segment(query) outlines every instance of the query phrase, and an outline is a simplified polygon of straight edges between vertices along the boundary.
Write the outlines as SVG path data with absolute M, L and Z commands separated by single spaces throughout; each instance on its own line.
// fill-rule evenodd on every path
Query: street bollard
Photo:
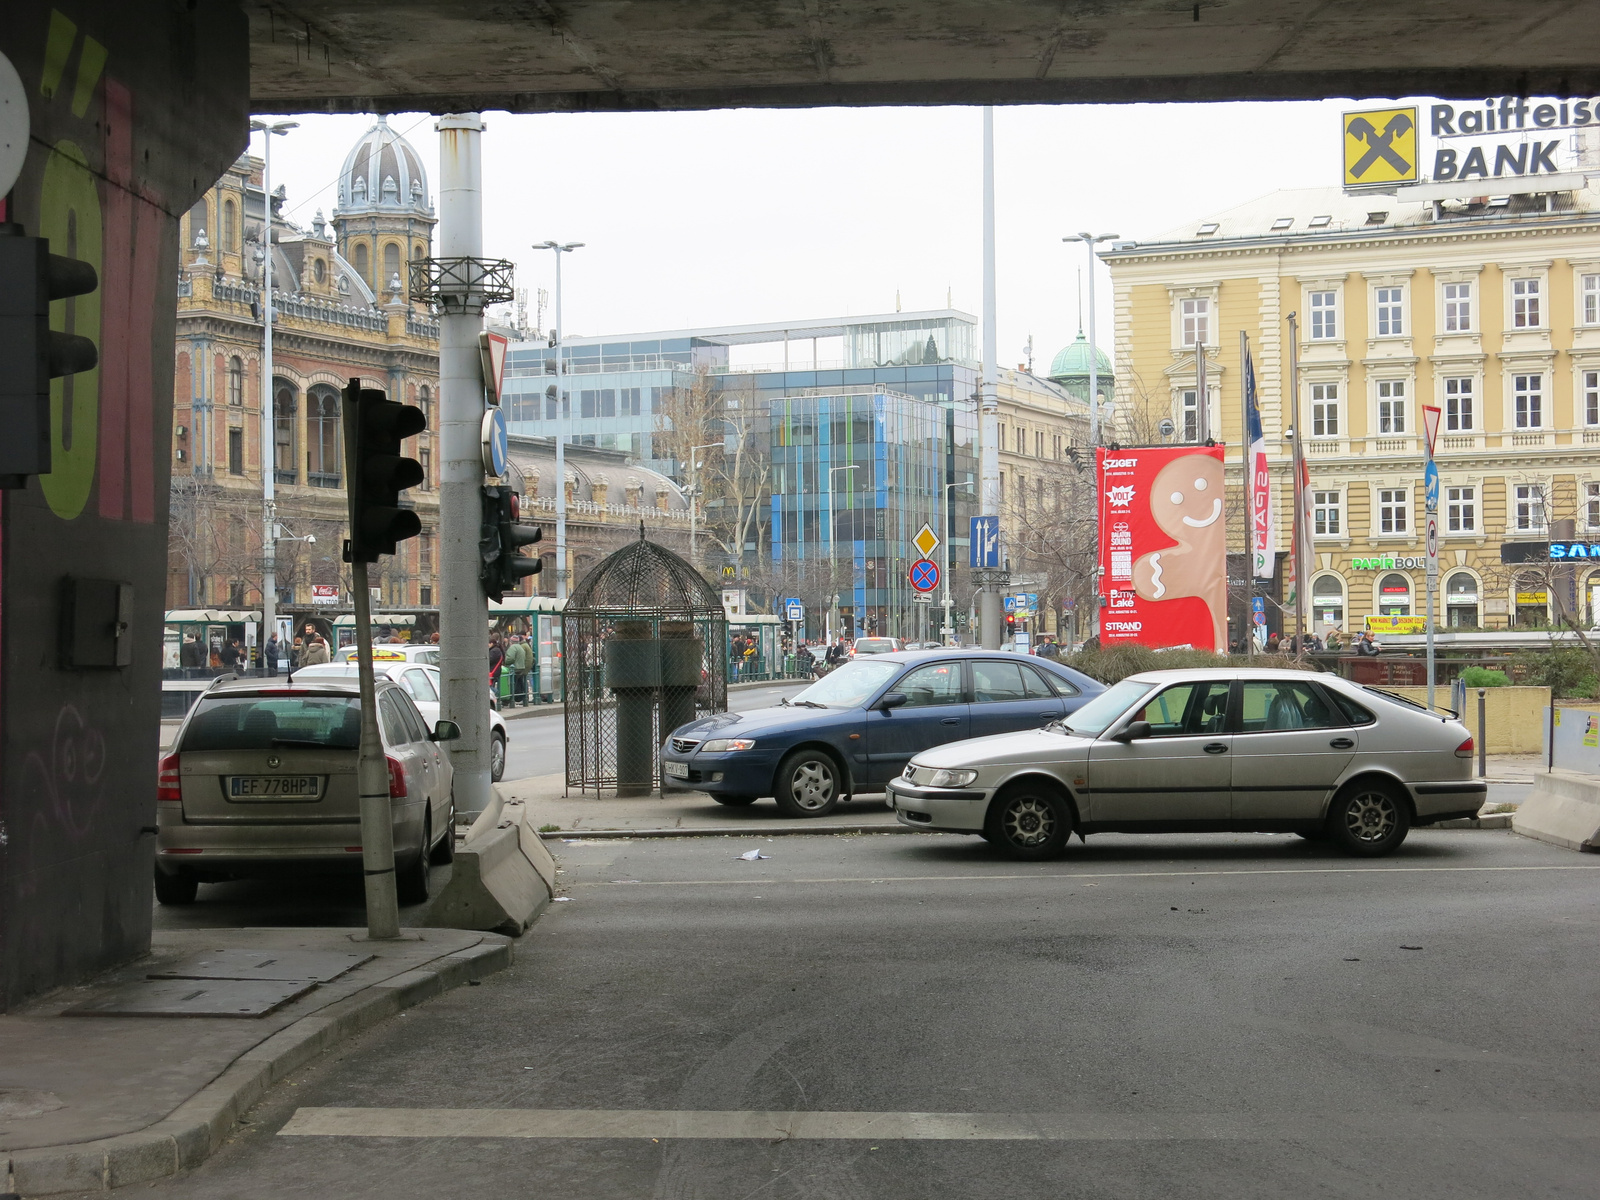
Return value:
M 1478 757 L 1478 774 L 1480 778 L 1486 777 L 1486 690 L 1479 688 L 1477 694 L 1477 735 Z

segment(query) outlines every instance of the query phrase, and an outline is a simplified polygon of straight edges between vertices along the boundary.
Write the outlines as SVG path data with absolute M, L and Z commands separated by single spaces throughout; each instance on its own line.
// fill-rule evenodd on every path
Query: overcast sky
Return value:
M 881 108 L 560 115 L 485 114 L 484 159 L 486 254 L 516 261 L 518 287 L 553 288 L 552 255 L 528 247 L 549 238 L 587 243 L 563 265 L 567 333 L 593 335 L 893 312 L 944 307 L 945 303 L 981 315 L 981 110 L 974 108 Z M 1088 257 L 1081 244 L 1063 245 L 1061 236 L 1087 230 L 1140 240 L 1279 188 L 1337 185 L 1339 179 L 1340 113 L 1352 102 L 1019 107 L 996 110 L 999 361 L 1021 363 L 1031 333 L 1040 370 L 1078 328 L 1078 276 Z M 287 185 L 289 218 L 306 225 L 318 207 L 331 216 L 337 175 L 350 146 L 373 122 L 365 116 L 298 117 L 302 126 L 274 143 L 274 183 Z M 408 137 L 428 165 L 430 198 L 437 202 L 437 137 L 432 116 L 398 113 L 389 122 Z M 1109 352 L 1112 336 L 1109 278 L 1102 266 L 1098 279 L 1099 343 Z

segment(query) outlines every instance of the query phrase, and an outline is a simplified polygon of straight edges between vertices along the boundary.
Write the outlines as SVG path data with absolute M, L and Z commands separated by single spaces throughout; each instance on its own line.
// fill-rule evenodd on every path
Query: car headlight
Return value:
M 714 753 L 718 752 L 741 751 L 754 748 L 756 742 L 752 739 L 712 739 L 702 743 L 701 751 Z
M 939 769 L 934 771 L 928 781 L 928 786 L 939 787 L 963 787 L 969 785 L 975 781 L 978 775 L 977 770 L 967 769 Z

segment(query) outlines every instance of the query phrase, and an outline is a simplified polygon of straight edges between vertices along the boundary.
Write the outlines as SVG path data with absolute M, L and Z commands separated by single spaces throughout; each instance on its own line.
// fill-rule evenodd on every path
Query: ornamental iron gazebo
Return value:
M 645 796 L 655 789 L 657 753 L 669 732 L 701 715 L 725 711 L 727 694 L 726 657 L 727 619 L 718 593 L 685 559 L 647 540 L 642 522 L 639 540 L 609 555 L 578 583 L 563 612 L 565 665 L 563 684 L 567 786 L 581 791 L 614 789 L 618 796 Z

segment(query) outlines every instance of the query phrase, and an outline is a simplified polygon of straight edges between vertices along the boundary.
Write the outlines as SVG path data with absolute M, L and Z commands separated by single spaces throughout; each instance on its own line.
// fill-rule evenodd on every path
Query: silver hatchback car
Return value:
M 171 751 L 158 762 L 156 896 L 163 905 L 193 903 L 199 883 L 310 870 L 361 873 L 362 859 L 357 771 L 361 710 L 357 679 L 321 678 L 290 682 L 260 678 L 218 681 L 196 702 L 178 731 Z M 454 856 L 453 770 L 437 739 L 455 736 L 453 723 L 432 734 L 406 690 L 385 678 L 375 680 L 379 732 L 387 760 L 397 881 L 403 903 L 427 899 L 430 861 L 447 862 Z
M 1462 723 L 1392 695 L 1325 674 L 1267 669 L 1153 671 L 1128 677 L 1045 729 L 954 742 L 915 755 L 887 795 L 901 823 L 917 828 L 980 834 L 1013 857 L 1035 861 L 1060 854 L 1073 832 L 1280 831 L 1327 839 L 1353 854 L 1372 856 L 1394 852 L 1411 827 L 1477 814 L 1487 785 L 1470 777 L 1473 740 Z

